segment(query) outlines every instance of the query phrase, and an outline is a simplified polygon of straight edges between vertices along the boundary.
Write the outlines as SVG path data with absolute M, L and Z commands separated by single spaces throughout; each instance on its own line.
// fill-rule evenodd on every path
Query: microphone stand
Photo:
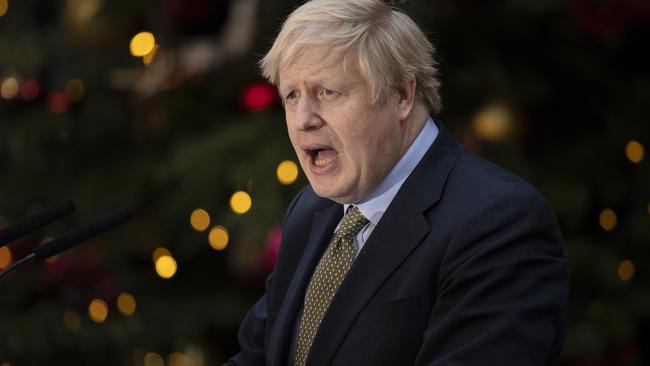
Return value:
M 68 249 L 97 235 L 110 230 L 131 220 L 132 216 L 128 209 L 124 208 L 120 208 L 113 211 L 103 217 L 92 222 L 82 227 L 71 231 L 58 238 L 48 242 L 46 244 L 36 247 L 31 254 L 12 264 L 0 273 L 0 279 L 9 272 L 25 264 L 38 260 L 44 260 Z
M 35 253 L 32 253 L 13 263 L 8 267 L 2 271 L 0 273 L 0 279 L 6 275 L 6 274 L 15 269 L 23 265 L 23 264 L 27 264 L 33 262 L 37 259 Z

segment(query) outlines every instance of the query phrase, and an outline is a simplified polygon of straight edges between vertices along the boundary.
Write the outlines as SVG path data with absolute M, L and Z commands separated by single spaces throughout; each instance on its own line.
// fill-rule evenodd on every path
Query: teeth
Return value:
M 332 162 L 334 160 L 331 158 L 327 158 L 329 159 L 316 159 L 314 162 L 315 165 L 320 167 L 328 164 Z

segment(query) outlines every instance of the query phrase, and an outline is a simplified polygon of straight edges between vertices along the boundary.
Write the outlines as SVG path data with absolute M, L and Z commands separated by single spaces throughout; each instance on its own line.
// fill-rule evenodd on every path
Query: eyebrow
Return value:
M 357 88 L 360 81 L 342 77 L 332 77 L 328 78 L 318 76 L 311 78 L 307 78 L 306 83 L 309 85 L 329 86 L 333 86 L 333 88 L 339 89 L 352 90 Z M 295 83 L 291 82 L 286 84 L 285 87 L 280 81 L 277 88 L 280 93 L 285 92 L 289 90 L 293 90 Z

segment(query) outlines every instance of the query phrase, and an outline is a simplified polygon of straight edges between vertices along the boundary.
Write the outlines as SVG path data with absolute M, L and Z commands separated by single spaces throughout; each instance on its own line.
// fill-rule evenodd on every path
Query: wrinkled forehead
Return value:
M 286 54 L 280 68 L 281 72 L 305 65 L 318 65 L 322 67 L 329 67 L 338 66 L 345 62 L 345 53 L 338 48 L 326 45 L 315 44 L 307 44 L 293 47 L 292 52 Z
M 282 76 L 288 73 L 299 72 L 306 68 L 329 69 L 342 68 L 344 72 L 353 72 L 358 70 L 356 59 L 339 47 L 320 44 L 304 44 L 306 45 L 295 46 L 290 49 L 291 53 L 287 53 L 283 59 L 279 69 L 280 83 L 282 82 Z

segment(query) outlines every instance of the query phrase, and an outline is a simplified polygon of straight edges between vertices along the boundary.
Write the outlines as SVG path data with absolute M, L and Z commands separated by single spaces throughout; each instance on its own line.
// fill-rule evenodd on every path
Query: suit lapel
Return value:
M 430 230 L 430 225 L 422 212 L 431 208 L 438 202 L 450 171 L 462 148 L 457 144 L 439 122 L 439 134 L 437 139 L 406 181 L 376 227 L 356 259 L 336 294 L 319 328 L 307 361 L 307 365 L 329 365 L 356 318 L 376 291 L 401 264 L 417 246 Z
M 314 270 L 332 236 L 336 224 L 340 221 L 343 211 L 341 205 L 333 203 L 331 206 L 316 213 L 313 221 L 311 230 L 304 253 L 289 287 L 272 332 L 269 347 L 270 353 L 269 357 L 271 365 L 286 365 L 288 358 L 298 314 L 302 308 L 305 292 Z M 304 238 L 297 238 L 297 240 L 304 240 Z

